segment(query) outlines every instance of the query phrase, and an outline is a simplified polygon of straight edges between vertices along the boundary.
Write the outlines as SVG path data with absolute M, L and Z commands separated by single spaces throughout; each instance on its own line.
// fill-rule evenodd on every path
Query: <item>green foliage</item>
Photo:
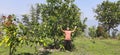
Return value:
M 102 28 L 104 27 L 99 25 L 97 28 L 96 33 L 98 38 L 99 37 L 104 35 L 102 34 L 106 34 L 103 32 L 105 32 L 104 28 Z
M 45 4 L 37 4 L 37 7 L 35 8 L 39 8 L 36 10 L 39 10 L 41 15 L 41 19 L 42 23 L 41 22 L 42 29 L 41 31 L 43 32 L 42 36 L 45 37 L 46 37 L 50 38 L 54 40 L 54 44 L 56 45 L 60 43 L 61 42 L 57 40 L 59 40 L 63 37 L 60 37 L 64 35 L 63 34 L 61 30 L 61 28 L 65 29 L 68 25 L 72 30 L 74 27 L 74 26 L 78 26 L 76 33 L 72 34 L 74 35 L 72 36 L 79 35 L 81 30 L 81 32 L 84 31 L 85 27 L 86 27 L 85 22 L 87 19 L 84 20 L 83 23 L 81 22 L 80 17 L 81 13 L 79 8 L 74 4 L 74 0 L 45 0 L 48 2 Z
M 89 36 L 93 38 L 97 37 L 96 36 L 96 28 L 93 26 L 89 28 Z
M 38 52 L 37 45 L 40 45 L 44 47 L 52 47 L 58 49 L 58 48 L 63 49 L 64 49 L 63 44 L 64 37 L 62 32 L 61 29 L 61 28 L 65 29 L 68 25 L 71 29 L 73 29 L 75 25 L 76 26 L 78 27 L 76 33 L 71 34 L 73 35 L 73 36 L 81 34 L 81 32 L 83 32 L 86 27 L 85 21 L 86 23 L 87 18 L 85 18 L 83 22 L 81 22 L 80 17 L 81 13 L 79 8 L 74 4 L 74 0 L 47 0 L 47 4 L 36 4 L 36 5 L 31 7 L 31 11 L 30 12 L 32 13 L 28 14 L 22 15 L 22 20 L 17 22 L 16 19 L 14 16 L 13 18 L 14 14 L 13 16 L 9 16 L 7 19 L 5 15 L 3 18 L 3 19 L 5 22 L 3 23 L 4 31 L 4 37 L 1 43 L 0 44 L 1 46 L 4 43 L 8 43 L 5 45 L 10 46 L 10 55 L 14 54 L 16 50 L 16 47 L 20 45 L 21 46 L 23 46 L 23 44 L 30 45 L 28 46 L 33 46 L 35 43 L 35 52 Z M 14 23 L 12 22 L 16 22 L 17 23 Z
M 104 31 L 109 32 L 110 30 L 111 29 L 112 29 L 116 27 L 118 27 L 118 26 L 120 23 L 120 6 L 119 8 L 120 4 L 118 0 L 118 3 L 114 2 L 111 2 L 107 0 L 108 1 L 104 1 L 100 4 L 99 4 L 95 10 L 96 15 L 96 19 L 103 25 L 105 26 L 103 26 L 106 30 Z
M 3 23 L 3 28 L 1 29 L 5 30 L 2 32 L 4 32 L 3 36 L 4 36 L 0 44 L 0 45 L 5 44 L 6 48 L 8 45 L 10 49 L 9 51 L 9 55 L 13 55 L 15 53 L 16 49 L 16 48 L 19 44 L 19 38 L 18 33 L 19 29 L 17 27 L 15 23 L 12 22 L 15 22 L 15 16 L 13 15 L 9 15 L 8 17 L 4 16 L 2 18 L 4 22 Z
M 97 37 L 99 37 L 108 38 L 109 36 L 107 32 L 106 32 L 104 27 L 101 25 L 100 24 L 97 28 L 96 33 Z
M 68 25 L 70 28 L 74 28 L 74 26 L 78 26 L 78 29 L 82 29 L 80 28 L 83 27 L 80 20 L 80 14 L 82 14 L 78 11 L 80 10 L 74 3 L 73 4 L 74 0 L 69 0 L 72 2 L 70 2 L 67 0 L 62 1 L 64 0 L 47 0 L 47 4 L 42 4 L 40 5 L 41 11 L 41 15 L 43 23 L 46 23 L 46 26 L 51 26 L 47 28 L 49 28 L 48 32 L 49 31 L 51 32 L 49 32 L 51 36 L 59 35 L 60 37 L 61 33 L 60 30 L 61 26 L 65 29 Z
M 41 32 L 42 34 L 40 25 L 39 20 L 39 15 L 37 13 L 39 12 L 33 8 L 35 7 L 31 7 L 31 12 L 29 16 L 27 15 L 23 15 L 23 19 L 21 20 L 24 21 L 19 24 L 21 31 L 21 36 L 23 36 L 27 39 L 24 39 L 25 42 L 24 43 L 28 44 L 26 45 L 31 45 L 31 47 L 34 43 L 36 45 L 35 48 L 35 52 L 37 52 L 37 47 L 38 43 L 40 43 L 39 39 L 40 40 L 44 38 L 41 37 Z M 33 43 L 31 44 L 28 43 Z M 28 33 L 28 31 L 29 31 L 29 32 Z
M 93 38 L 97 37 L 104 38 L 108 38 L 109 36 L 107 32 L 105 32 L 105 30 L 103 26 L 101 25 L 100 24 L 97 28 L 93 26 L 89 28 L 89 36 Z
M 31 13 L 27 15 L 28 14 L 24 15 L 21 16 L 23 16 L 22 20 L 23 21 L 19 23 L 19 25 L 21 40 L 22 40 L 21 43 L 25 43 L 30 45 L 29 42 L 37 44 L 36 45 L 36 46 L 40 44 L 41 46 L 46 47 L 51 45 L 55 47 L 52 48 L 63 48 L 63 41 L 64 39 L 63 34 L 61 30 L 62 26 L 65 29 L 68 25 L 71 28 L 75 27 L 73 26 L 78 26 L 78 30 L 75 35 L 74 33 L 73 36 L 80 34 L 80 30 L 81 32 L 84 31 L 85 27 L 86 27 L 85 23 L 87 19 L 86 17 L 85 20 L 82 22 L 81 23 L 80 16 L 81 13 L 79 12 L 80 10 L 73 2 L 75 1 L 73 0 L 47 0 L 47 4 L 36 4 L 36 5 L 31 7 L 31 11 L 30 11 Z

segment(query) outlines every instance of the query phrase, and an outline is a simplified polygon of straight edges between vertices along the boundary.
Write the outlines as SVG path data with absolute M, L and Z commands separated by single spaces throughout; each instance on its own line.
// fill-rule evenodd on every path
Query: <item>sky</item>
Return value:
M 30 10 L 31 6 L 31 5 L 35 5 L 37 3 L 46 3 L 45 0 L 1 0 L 0 3 L 0 14 L 5 15 L 12 14 L 16 14 L 16 16 L 20 16 L 24 14 L 28 14 Z M 96 8 L 98 4 L 102 3 L 104 0 L 75 0 L 74 4 L 75 3 L 81 10 L 79 11 L 82 12 L 81 17 L 82 21 L 83 19 L 83 18 L 87 17 L 88 19 L 86 23 L 88 26 L 88 27 L 93 26 L 97 26 L 98 24 L 97 20 L 96 22 L 94 15 L 95 17 L 95 14 L 93 10 L 94 9 Z M 118 1 L 119 0 L 108 0 L 112 2 Z M 120 26 L 118 27 L 119 29 L 120 31 Z

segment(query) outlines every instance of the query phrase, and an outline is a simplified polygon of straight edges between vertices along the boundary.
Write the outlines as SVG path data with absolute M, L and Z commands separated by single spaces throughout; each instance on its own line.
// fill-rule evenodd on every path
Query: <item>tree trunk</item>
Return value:
M 35 41 L 35 54 L 37 55 L 38 54 L 37 45 L 37 41 Z
M 12 44 L 10 44 L 9 53 L 9 55 L 12 55 Z

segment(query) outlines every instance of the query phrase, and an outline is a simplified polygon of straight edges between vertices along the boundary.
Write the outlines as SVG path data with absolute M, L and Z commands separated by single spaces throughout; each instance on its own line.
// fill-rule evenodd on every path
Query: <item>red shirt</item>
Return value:
M 71 35 L 72 31 L 69 31 L 68 30 L 64 31 L 65 33 L 65 40 L 71 40 Z

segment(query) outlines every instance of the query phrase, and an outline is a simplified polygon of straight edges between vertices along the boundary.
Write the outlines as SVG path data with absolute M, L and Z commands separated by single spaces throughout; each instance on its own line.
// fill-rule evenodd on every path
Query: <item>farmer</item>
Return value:
M 72 49 L 71 36 L 72 32 L 74 32 L 76 30 L 77 26 L 75 26 L 74 30 L 71 31 L 68 26 L 67 29 L 68 30 L 63 30 L 61 27 L 61 29 L 65 34 L 64 46 L 66 50 L 71 51 Z

